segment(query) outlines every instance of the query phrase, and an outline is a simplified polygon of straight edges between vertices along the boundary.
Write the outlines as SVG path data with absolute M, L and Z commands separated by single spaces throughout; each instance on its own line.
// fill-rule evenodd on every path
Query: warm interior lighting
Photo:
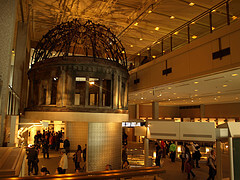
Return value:
M 149 10 L 148 13 L 152 13 L 152 10 Z
M 123 55 L 125 52 L 126 51 L 122 51 Z
M 206 148 L 206 153 L 209 153 L 210 149 L 208 148 Z
M 170 87 L 168 87 L 168 89 L 173 89 Z
M 232 16 L 232 19 L 235 20 L 238 18 L 236 16 Z
M 138 26 L 138 22 L 137 22 L 133 25 Z
M 158 31 L 159 29 L 159 27 L 155 27 L 155 30 Z
M 94 81 L 92 81 L 88 83 L 91 85 L 94 85 Z
M 152 58 L 156 58 L 156 56 L 152 56 Z
M 163 50 L 163 53 L 165 53 L 165 50 Z
M 147 50 L 150 50 L 150 48 L 147 48 Z
M 200 82 L 195 81 L 194 84 L 198 84 Z
M 221 93 L 219 90 L 217 93 Z
M 212 27 L 212 30 L 215 30 L 215 27 Z
M 223 87 L 227 87 L 229 85 L 223 85 Z
M 212 12 L 216 12 L 215 8 L 214 10 L 213 8 Z
M 198 89 L 194 90 L 196 92 L 199 90 L 196 90 Z
M 238 74 L 235 73 L 231 75 L 234 77 L 238 75 Z
M 174 19 L 176 17 L 172 16 L 171 15 L 170 19 Z
M 195 22 L 191 22 L 191 24 L 195 24 Z
M 196 4 L 192 2 L 191 3 L 190 1 L 189 6 L 194 6 Z
M 157 44 L 160 44 L 162 42 L 157 42 Z
M 130 47 L 133 47 L 133 45 L 130 45 Z
M 142 96 L 141 99 L 144 99 Z
M 139 40 L 142 41 L 144 39 L 140 38 Z
M 197 37 L 198 36 L 194 35 L 193 34 L 192 39 L 196 39 Z
M 177 35 L 179 32 L 177 31 L 173 34 Z
M 136 54 L 139 56 L 140 56 L 140 53 Z
M 196 93 L 195 96 L 198 96 Z

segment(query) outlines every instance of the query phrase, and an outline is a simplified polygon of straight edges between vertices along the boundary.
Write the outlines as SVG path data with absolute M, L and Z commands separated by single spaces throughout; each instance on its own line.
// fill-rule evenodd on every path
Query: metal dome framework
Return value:
M 69 21 L 61 24 L 50 30 L 38 43 L 33 54 L 31 61 L 31 66 L 38 62 L 51 60 L 51 58 L 63 56 L 63 57 L 72 56 L 83 56 L 97 58 L 102 58 L 108 60 L 114 61 L 125 67 L 127 66 L 127 59 L 125 49 L 119 39 L 104 25 L 96 24 L 89 20 L 83 24 L 78 20 L 74 19 L 73 21 Z

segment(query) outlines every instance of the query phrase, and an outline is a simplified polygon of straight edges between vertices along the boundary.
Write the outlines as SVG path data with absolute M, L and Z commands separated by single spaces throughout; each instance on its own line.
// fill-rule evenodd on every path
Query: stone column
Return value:
M 140 119 L 139 106 L 139 104 L 136 104 L 135 107 L 135 115 L 136 119 Z
M 17 123 L 18 125 L 19 120 L 19 116 L 11 116 L 11 117 L 10 121 L 11 119 L 10 134 L 10 143 L 7 145 L 13 147 L 15 146 L 17 142 L 15 141 L 17 136 L 18 127 Z
M 88 106 L 89 104 L 89 77 L 86 77 L 86 85 L 85 98 L 85 106 Z
M 1 0 L 0 5 L 0 39 L 1 39 L 0 46 L 0 55 L 1 53 L 0 60 L 0 75 L 2 78 L 3 83 L 2 84 L 1 105 L 1 110 L 0 131 L 0 146 L 2 146 L 5 135 L 4 136 L 5 126 L 5 118 L 7 111 L 7 106 L 9 89 L 8 87 L 10 75 L 11 67 L 11 59 L 13 46 L 14 34 L 16 20 L 17 2 L 16 0 L 4 1 L 6 0 Z
M 157 102 L 152 102 L 152 119 L 159 119 L 159 103 Z
M 99 107 L 102 107 L 103 105 L 103 98 L 102 94 L 103 86 L 103 80 L 101 79 L 99 79 L 100 83 L 99 84 L 99 100 L 98 98 L 99 102 L 98 103 Z
M 200 117 L 203 118 L 205 117 L 205 106 L 206 105 L 202 104 L 200 106 Z
M 72 73 L 68 71 L 69 72 L 65 72 L 65 76 L 66 76 L 64 83 L 63 81 L 64 85 L 64 88 L 63 86 L 64 92 L 64 102 L 63 104 L 64 106 L 69 105 L 67 106 L 72 105 L 74 104 L 75 88 L 76 87 L 73 87 L 74 82 L 75 84 L 75 80 Z
M 46 105 L 50 105 L 51 103 L 51 97 L 52 83 L 52 79 L 51 76 L 47 82 L 47 87 L 46 100 Z
M 125 87 L 124 98 L 124 102 L 123 107 L 127 109 L 128 107 L 128 81 L 125 81 Z
M 122 77 L 120 74 L 118 77 L 119 84 L 118 82 L 118 108 L 120 108 L 121 110 L 122 106 L 122 97 L 123 99 L 122 94 L 123 94 L 122 89 Z
M 64 85 L 63 78 L 63 72 L 61 72 L 61 73 L 58 77 L 57 90 L 56 105 L 58 107 L 62 107 L 63 105 L 62 99 L 63 97 L 63 83 Z
M 118 85 L 119 84 L 118 77 L 117 73 L 115 71 L 113 78 L 113 82 L 112 80 L 113 84 L 113 92 L 112 90 L 113 96 L 113 109 L 117 109 L 118 108 L 119 96 L 118 97 L 119 93 L 118 95 L 119 90 Z

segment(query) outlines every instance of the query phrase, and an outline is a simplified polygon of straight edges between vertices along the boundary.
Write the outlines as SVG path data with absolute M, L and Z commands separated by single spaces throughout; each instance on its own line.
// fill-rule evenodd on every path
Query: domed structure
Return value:
M 71 22 L 67 22 L 57 26 L 48 32 L 39 42 L 32 56 L 31 68 L 28 73 L 29 81 L 29 90 L 28 107 L 25 112 L 25 119 L 30 119 L 35 122 L 45 122 L 49 124 L 45 126 L 47 130 L 64 131 L 65 137 L 69 137 L 71 144 L 72 151 L 80 144 L 83 148 L 87 143 L 87 168 L 89 171 L 104 170 L 106 164 L 111 164 L 115 170 L 121 168 L 121 149 L 122 121 L 128 121 L 127 101 L 128 83 L 128 76 L 126 54 L 122 44 L 110 30 L 104 26 L 87 21 L 84 25 L 77 20 Z M 29 141 L 33 141 L 34 131 L 29 137 Z
M 110 29 L 103 25 L 93 23 L 92 21 L 88 21 L 83 24 L 78 20 L 76 19 L 70 22 L 63 23 L 50 30 L 38 43 L 33 55 L 31 64 L 35 64 L 37 62 L 45 61 L 50 59 L 54 57 L 66 56 L 82 56 L 98 58 L 102 58 L 108 60 L 116 61 L 123 66 L 127 66 L 127 62 L 126 53 L 124 48 L 121 43 L 118 39 L 110 30 Z

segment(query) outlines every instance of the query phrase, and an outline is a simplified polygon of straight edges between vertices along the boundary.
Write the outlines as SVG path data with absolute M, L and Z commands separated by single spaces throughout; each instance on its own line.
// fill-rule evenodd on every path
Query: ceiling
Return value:
M 20 16 L 23 21 L 30 21 L 32 34 L 31 40 L 35 42 L 39 41 L 50 29 L 63 22 L 70 21 L 75 18 L 79 18 L 84 21 L 91 20 L 96 23 L 99 23 L 111 28 L 112 32 L 120 39 L 126 49 L 127 54 L 130 59 L 140 51 L 155 42 L 163 36 L 192 19 L 193 18 L 222 1 L 223 0 L 28 0 L 26 1 L 20 0 Z M 230 14 L 238 17 L 240 4 L 239 0 L 232 0 L 230 4 Z M 209 28 L 208 21 L 210 19 L 206 18 L 200 23 L 199 30 L 203 30 L 200 27 Z M 219 8 L 214 15 L 216 17 L 225 15 L 225 8 Z M 156 54 L 160 52 L 160 48 L 157 48 L 152 52 Z
M 184 106 L 204 104 L 236 103 L 240 101 L 240 69 L 235 69 L 227 71 L 200 77 L 181 82 L 177 82 L 172 84 L 166 84 L 162 86 L 153 87 L 145 90 L 132 92 L 129 93 L 129 104 L 146 104 L 150 103 L 154 101 L 158 101 L 159 105 L 168 106 Z

